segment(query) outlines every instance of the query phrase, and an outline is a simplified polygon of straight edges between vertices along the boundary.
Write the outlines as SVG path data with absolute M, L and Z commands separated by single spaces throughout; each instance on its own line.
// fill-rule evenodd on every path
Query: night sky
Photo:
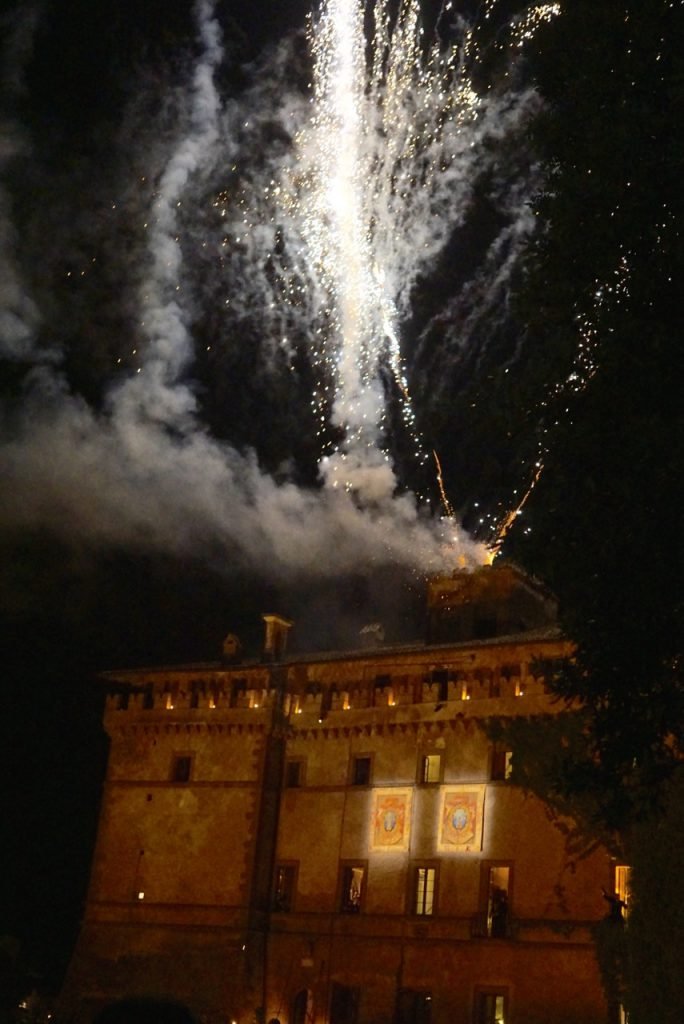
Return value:
M 337 517 L 320 497 L 319 458 L 340 431 L 328 421 L 321 430 L 310 403 L 318 372 L 309 350 L 314 323 L 304 302 L 286 310 L 288 349 L 279 348 L 281 307 L 269 312 L 269 269 L 231 236 L 225 254 L 215 202 L 225 192 L 253 194 L 293 152 L 282 110 L 304 108 L 311 66 L 303 31 L 307 1 L 217 3 L 224 48 L 215 70 L 220 133 L 205 163 L 191 171 L 176 218 L 183 360 L 171 384 L 156 377 L 148 330 L 155 252 L 148 225 L 164 174 L 192 127 L 192 77 L 201 55 L 192 3 L 146 0 L 133 17 L 115 0 L 2 4 L 3 90 L 0 202 L 0 344 L 1 450 L 0 569 L 6 738 L 4 744 L 11 872 L 3 872 L 3 932 L 20 939 L 23 963 L 47 984 L 57 985 L 73 940 L 85 889 L 106 752 L 99 724 L 104 696 L 95 674 L 109 667 L 216 658 L 225 632 L 235 629 L 252 652 L 259 646 L 261 611 L 281 611 L 295 618 L 298 648 L 352 644 L 363 623 L 382 618 L 390 641 L 420 634 L 420 600 L 426 565 L 413 566 L 414 536 L 433 538 L 429 508 L 440 506 L 431 449 L 440 452 L 449 502 L 483 542 L 528 486 L 538 452 L 539 394 L 534 352 L 526 349 L 507 298 L 534 178 L 517 104 L 527 88 L 523 60 L 513 70 L 496 48 L 500 26 L 489 27 L 475 83 L 514 127 L 473 143 L 474 160 L 440 208 L 442 241 L 430 263 L 420 266 L 403 298 L 400 339 L 417 425 L 405 427 L 400 393 L 386 366 L 381 374 L 388 413 L 383 441 L 395 468 L 396 492 Z M 421 243 L 416 223 L 403 224 L 402 254 Z M 286 238 L 276 256 L 283 267 L 291 252 Z M 259 129 L 242 131 L 252 115 Z

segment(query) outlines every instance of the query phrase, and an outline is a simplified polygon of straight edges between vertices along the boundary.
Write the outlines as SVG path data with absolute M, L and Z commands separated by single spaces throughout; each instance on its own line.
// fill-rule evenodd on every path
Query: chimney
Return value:
M 271 613 L 265 613 L 261 615 L 265 625 L 265 634 L 263 656 L 263 661 L 280 661 L 284 656 L 286 650 L 288 634 L 293 622 L 277 614 Z
M 374 622 L 366 625 L 361 629 L 359 634 L 362 648 L 373 648 L 381 646 L 384 642 L 385 636 L 384 628 L 382 624 L 378 622 Z
M 242 660 L 242 645 L 239 638 L 234 633 L 228 633 L 223 641 L 222 648 L 222 660 L 223 664 L 238 663 Z

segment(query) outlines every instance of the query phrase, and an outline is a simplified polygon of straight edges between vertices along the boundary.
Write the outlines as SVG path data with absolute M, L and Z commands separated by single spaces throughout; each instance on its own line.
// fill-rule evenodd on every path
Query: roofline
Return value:
M 475 640 L 435 644 L 420 642 L 396 645 L 382 645 L 345 651 L 312 652 L 288 655 L 280 662 L 266 661 L 255 658 L 238 662 L 224 663 L 220 661 L 152 666 L 143 666 L 106 670 L 97 673 L 97 679 L 105 681 L 124 681 L 126 676 L 145 674 L 161 674 L 175 672 L 238 672 L 242 669 L 294 665 L 367 660 L 371 658 L 391 658 L 394 654 L 399 655 L 449 651 L 460 652 L 471 649 L 478 649 L 524 643 L 550 642 L 568 640 L 556 625 L 520 633 Z

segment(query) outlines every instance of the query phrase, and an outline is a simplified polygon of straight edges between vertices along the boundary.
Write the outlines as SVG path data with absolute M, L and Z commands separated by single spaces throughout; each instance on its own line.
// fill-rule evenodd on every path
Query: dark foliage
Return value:
M 544 227 L 529 258 L 518 304 L 537 346 L 550 354 L 537 371 L 547 390 L 544 411 L 545 470 L 531 509 L 532 534 L 518 543 L 518 555 L 550 584 L 559 598 L 562 625 L 577 645 L 577 664 L 555 681 L 559 694 L 581 698 L 592 712 L 593 750 L 584 770 L 592 785 L 603 789 L 602 814 L 613 825 L 621 825 L 639 805 L 644 790 L 667 774 L 684 741 L 684 609 L 679 582 L 683 574 L 680 475 L 684 461 L 684 429 L 681 384 L 684 356 L 681 340 L 684 307 L 680 287 L 683 269 L 681 172 L 684 152 L 684 29 L 680 5 L 658 2 L 591 3 L 580 0 L 564 9 L 542 34 L 532 69 L 548 106 L 536 124 L 535 142 L 546 167 L 546 191 L 538 197 L 536 212 Z

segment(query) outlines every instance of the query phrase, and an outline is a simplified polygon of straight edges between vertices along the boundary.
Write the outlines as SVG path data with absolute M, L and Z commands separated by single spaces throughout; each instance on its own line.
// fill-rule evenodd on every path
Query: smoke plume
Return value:
M 396 564 L 423 574 L 481 561 L 484 552 L 449 519 L 439 518 L 400 484 L 388 448 L 386 368 L 401 393 L 407 432 L 424 462 L 424 447 L 413 419 L 401 337 L 418 288 L 472 208 L 475 181 L 486 171 L 496 178 L 499 146 L 520 131 L 536 100 L 528 89 L 476 97 L 456 49 L 445 71 L 443 51 L 422 55 L 411 3 L 394 36 L 381 23 L 369 87 L 360 92 L 359 173 L 375 182 L 361 197 L 355 215 L 369 231 L 365 266 L 368 308 L 353 329 L 337 313 L 350 299 L 342 294 L 345 267 L 332 266 L 341 253 L 324 234 L 337 229 L 319 200 L 327 187 L 321 139 L 323 108 L 313 112 L 305 89 L 286 78 L 307 64 L 296 39 L 273 49 L 251 73 L 253 82 L 238 95 L 222 97 L 219 81 L 225 61 L 219 22 L 210 0 L 195 5 L 198 51 L 184 89 L 175 95 L 176 122 L 164 138 L 131 161 L 152 165 L 131 209 L 142 219 L 127 254 L 109 257 L 125 274 L 120 303 L 131 323 L 131 336 L 111 344 L 121 354 L 94 397 L 75 383 L 64 326 L 52 333 L 65 341 L 61 352 L 45 342 L 42 313 L 24 281 L 9 195 L 0 193 L 0 254 L 6 267 L 0 294 L 0 341 L 3 357 L 26 365 L 21 394 L 5 402 L 0 469 L 4 482 L 0 527 L 45 528 L 83 546 L 117 546 L 203 557 L 219 569 L 238 565 L 281 583 L 306 575 L 320 578 Z M 447 296 L 419 327 L 414 357 L 444 311 L 467 299 L 473 321 L 501 304 L 518 250 L 531 229 L 525 214 L 525 190 L 519 182 L 496 199 L 502 223 L 461 297 Z M 273 436 L 285 414 L 276 396 L 301 394 L 310 389 L 298 426 L 316 433 L 318 481 L 304 486 L 284 442 Z M 213 429 L 206 394 L 226 365 L 237 368 L 216 386 L 227 397 L 226 421 L 258 377 L 274 397 L 246 417 L 234 413 L 235 431 Z M 26 144 L 8 133 L 0 155 L 0 171 L 18 157 Z M 469 345 L 467 322 L 451 350 Z M 285 456 L 269 466 L 269 442 Z M 353 332 L 359 348 L 348 347 Z

